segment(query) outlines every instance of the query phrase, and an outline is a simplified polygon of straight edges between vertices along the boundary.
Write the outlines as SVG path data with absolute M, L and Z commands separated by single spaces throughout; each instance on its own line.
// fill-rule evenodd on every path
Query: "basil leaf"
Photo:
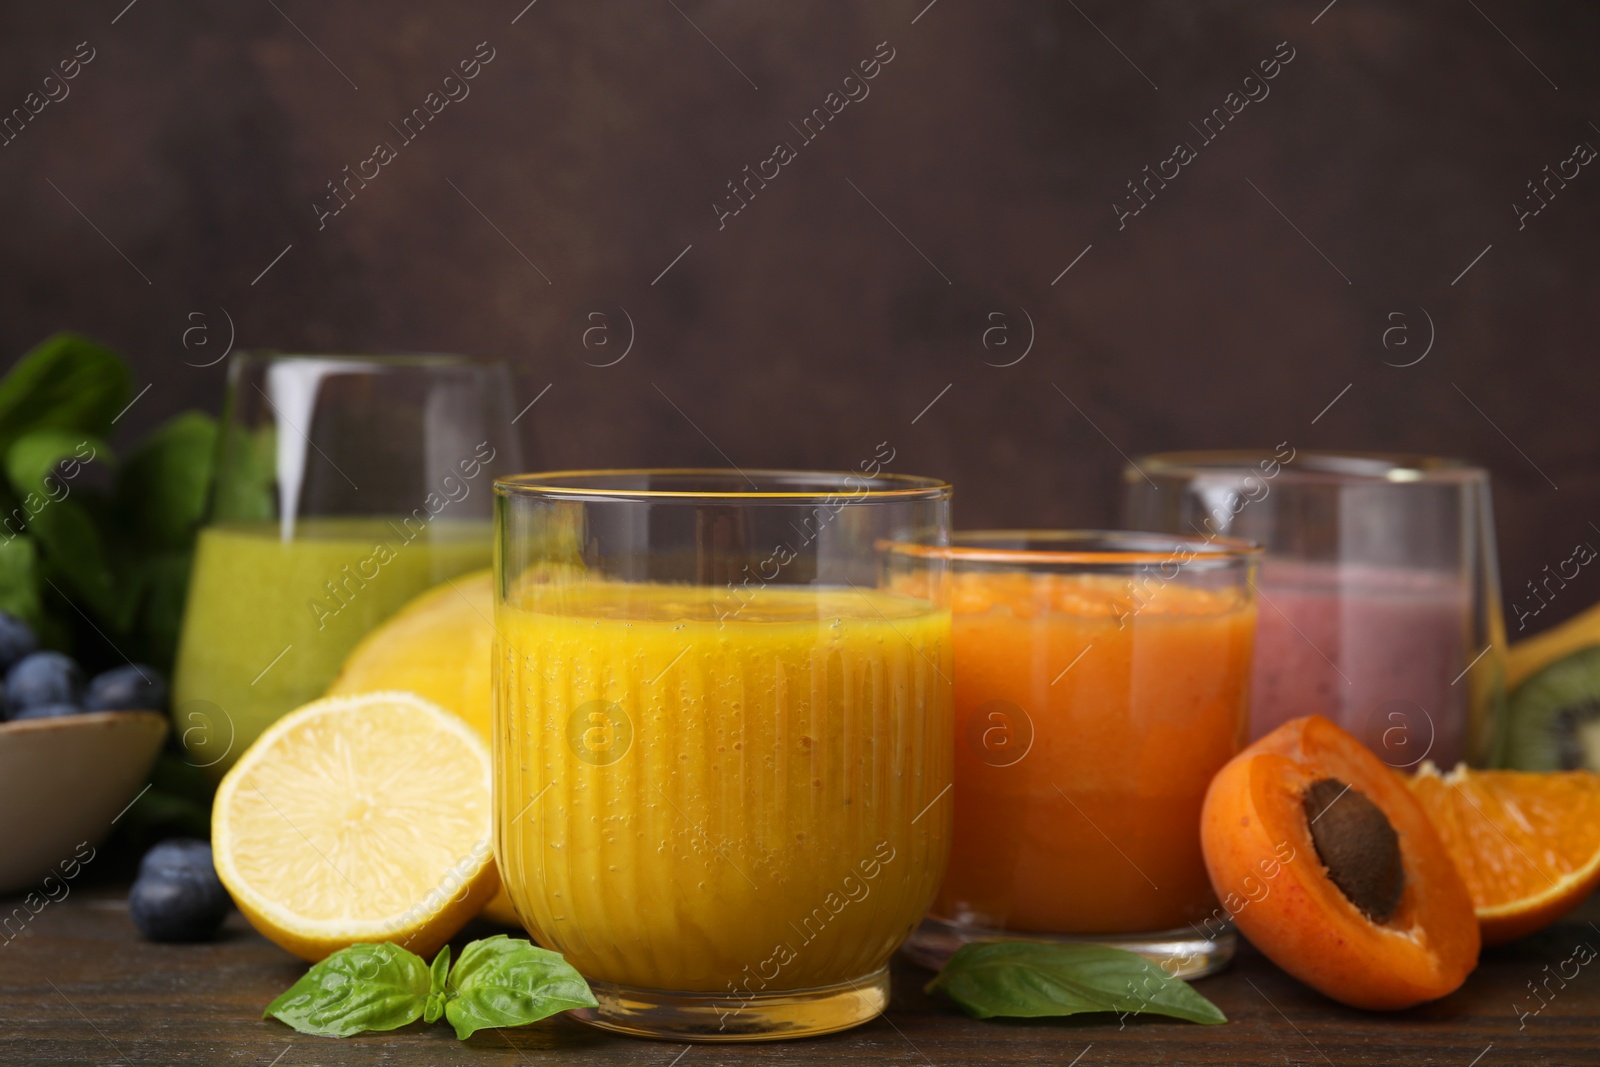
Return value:
M 1218 1008 L 1183 981 L 1170 976 L 1159 966 L 1134 953 L 1115 948 L 1085 944 L 1044 944 L 1025 942 L 996 942 L 963 945 L 924 991 L 941 991 L 976 1018 L 1065 1016 L 1085 1012 L 1117 1012 L 1125 1015 L 1160 1014 L 1207 1025 L 1228 1021 Z
M 24 355 L 0 382 L 0 454 L 6 453 L 17 438 L 34 430 L 53 429 L 104 436 L 109 432 L 113 421 L 133 397 L 132 380 L 126 363 L 114 352 L 80 335 L 58 332 Z
M 448 944 L 441 948 L 430 968 L 430 989 L 424 1012 L 424 1021 L 430 1024 L 436 1022 L 443 1016 L 447 995 L 447 976 L 450 964 L 451 950 Z
M 337 952 L 311 967 L 301 979 L 268 1005 L 263 1017 L 275 1017 L 302 1033 L 342 1037 L 369 1030 L 391 1030 L 409 1024 L 422 1016 L 430 987 L 428 967 L 419 957 L 391 943 L 359 943 Z
M 444 1008 L 447 1020 L 454 1026 L 458 1038 L 464 1040 L 481 1028 L 525 1025 L 572 1008 L 598 1006 L 584 979 L 556 952 L 533 946 L 529 941 L 498 935 L 468 944 L 449 977 L 451 997 Z

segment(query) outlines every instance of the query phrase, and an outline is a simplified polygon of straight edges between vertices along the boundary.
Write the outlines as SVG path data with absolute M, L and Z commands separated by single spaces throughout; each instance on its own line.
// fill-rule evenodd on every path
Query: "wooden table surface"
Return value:
M 1247 946 L 1228 972 L 1196 983 L 1231 1019 L 1227 1025 L 1209 1027 L 1138 1018 L 1121 1027 L 1112 1015 L 1050 1021 L 978 1022 L 920 991 L 929 973 L 897 958 L 891 1011 L 847 1033 L 799 1041 L 733 1046 L 657 1043 L 607 1034 L 560 1017 L 526 1028 L 482 1032 L 463 1044 L 442 1024 L 341 1040 L 305 1036 L 259 1016 L 264 1005 L 299 976 L 305 966 L 255 934 L 235 913 L 217 942 L 195 945 L 154 945 L 139 940 L 116 888 L 77 891 L 34 916 L 23 934 L 0 944 L 0 1064 L 230 1064 L 290 1067 L 325 1064 L 537 1064 L 708 1067 L 715 1064 L 894 1063 L 935 1067 L 967 1063 L 1076 1065 L 1217 1064 L 1428 1064 L 1446 1067 L 1544 1067 L 1600 1063 L 1600 967 L 1550 979 L 1541 1010 L 1528 985 L 1578 966 L 1568 962 L 1580 943 L 1600 947 L 1600 897 L 1539 936 L 1488 953 L 1464 988 L 1441 1002 L 1389 1016 L 1344 1009 L 1286 976 Z M 458 942 L 493 931 L 468 928 Z

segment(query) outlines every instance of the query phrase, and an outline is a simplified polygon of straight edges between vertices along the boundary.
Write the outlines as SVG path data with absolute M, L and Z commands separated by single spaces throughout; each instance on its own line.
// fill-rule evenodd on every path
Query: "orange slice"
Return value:
M 1584 771 L 1537 773 L 1469 770 L 1463 765 L 1444 775 L 1428 761 L 1407 782 L 1429 816 L 1470 891 L 1486 945 L 1501 944 L 1540 930 L 1580 905 L 1600 882 L 1600 774 Z

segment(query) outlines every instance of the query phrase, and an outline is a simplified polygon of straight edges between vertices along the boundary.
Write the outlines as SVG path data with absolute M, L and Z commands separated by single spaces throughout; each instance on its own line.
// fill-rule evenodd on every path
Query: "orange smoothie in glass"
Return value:
M 559 951 L 586 977 L 597 1004 L 571 1013 L 580 1022 L 635 1035 L 714 1042 L 784 1039 L 834 1032 L 871 1021 L 890 1005 L 889 958 L 927 914 L 948 858 L 953 762 L 950 612 L 942 604 L 886 586 L 886 546 L 907 538 L 945 539 L 952 487 L 936 479 L 886 473 L 864 462 L 860 472 L 677 469 L 543 472 L 496 481 L 495 852 L 502 883 L 521 921 L 542 945 Z M 937 563 L 919 569 L 931 589 L 945 570 Z
M 1123 552 L 1099 542 L 1035 545 L 1031 551 L 964 547 L 960 535 L 947 553 L 952 565 L 945 596 L 952 610 L 956 752 L 952 852 L 945 880 L 929 915 L 947 931 L 983 931 L 989 934 L 1067 936 L 1118 943 L 1160 944 L 1162 934 L 1203 922 L 1217 907 L 1201 853 L 1198 818 L 1209 779 L 1241 748 L 1246 736 L 1256 606 L 1246 575 L 1254 560 L 1213 560 L 1204 552 L 1171 560 L 1172 539 Z
M 806 989 L 863 976 L 883 966 L 931 901 L 946 856 L 948 805 L 934 805 L 950 782 L 949 614 L 926 601 L 874 590 L 766 588 L 735 616 L 701 586 L 598 582 L 530 587 L 519 604 L 500 606 L 497 732 L 498 857 L 509 897 L 541 944 L 560 950 L 590 980 L 721 994 L 730 1013 L 756 992 Z

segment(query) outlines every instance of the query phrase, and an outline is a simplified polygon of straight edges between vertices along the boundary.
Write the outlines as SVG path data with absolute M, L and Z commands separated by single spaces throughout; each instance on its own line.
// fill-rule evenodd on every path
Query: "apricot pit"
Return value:
M 1361 912 L 1375 922 L 1387 922 L 1398 907 L 1405 881 L 1398 836 L 1384 813 L 1361 792 L 1335 778 L 1324 778 L 1310 783 L 1302 800 L 1315 850 L 1332 881 Z

